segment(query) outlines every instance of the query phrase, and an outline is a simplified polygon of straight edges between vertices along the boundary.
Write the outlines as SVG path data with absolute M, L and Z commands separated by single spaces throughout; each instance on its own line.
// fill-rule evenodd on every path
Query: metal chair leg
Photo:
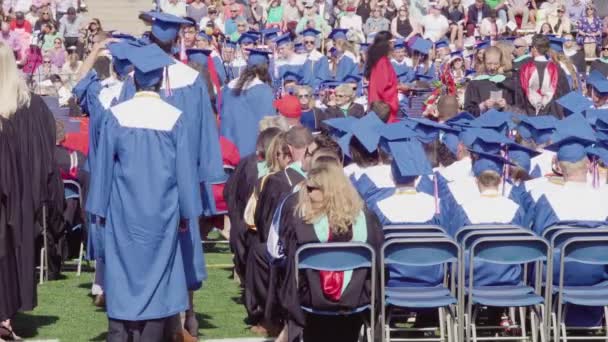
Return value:
M 44 258 L 44 262 L 45 263 L 41 264 L 41 270 L 43 271 L 44 277 L 44 281 L 48 281 L 48 251 L 47 230 L 46 209 L 46 208 L 45 204 L 42 206 L 43 240 Z
M 531 332 L 531 338 L 532 342 L 538 342 L 538 336 L 537 321 L 537 317 L 536 310 L 532 309 L 530 311 L 530 319 L 531 329 L 530 334 Z M 524 319 L 525 321 L 525 316 Z
M 438 310 L 439 320 L 439 324 L 440 336 L 441 342 L 445 342 L 445 315 L 444 308 L 439 308 Z
M 526 307 L 519 307 L 520 329 L 521 327 L 521 335 L 524 339 L 527 335 L 526 326 Z
M 85 243 L 81 242 L 79 250 L 79 258 L 77 268 L 77 276 L 79 277 L 81 274 L 83 257 L 84 253 L 84 244 Z
M 40 265 L 39 280 L 39 284 L 43 284 L 44 280 L 44 267 L 45 259 L 44 257 L 45 251 L 44 247 L 43 247 L 40 252 Z

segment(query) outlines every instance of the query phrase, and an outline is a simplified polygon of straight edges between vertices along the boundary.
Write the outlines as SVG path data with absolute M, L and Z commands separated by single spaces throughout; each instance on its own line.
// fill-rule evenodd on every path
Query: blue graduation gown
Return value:
M 95 169 L 99 136 L 102 125 L 110 114 L 108 101 L 116 103 L 118 96 L 114 98 L 113 94 L 109 94 L 104 99 L 106 103 L 102 103 L 102 93 L 110 89 L 105 86 L 103 81 L 99 79 L 96 72 L 92 70 L 81 80 L 77 83 L 73 89 L 73 93 L 84 112 L 89 113 L 89 149 L 86 161 L 85 169 L 90 171 Z M 86 219 L 88 228 L 86 258 L 89 260 L 98 260 L 98 268 L 103 267 L 104 253 L 104 236 L 102 227 L 100 227 L 91 218 L 88 214 Z M 114 86 L 118 86 L 119 95 L 122 88 L 122 82 Z M 111 89 L 115 93 L 117 89 Z
M 106 263 L 105 286 L 108 318 L 134 321 L 164 318 L 186 310 L 188 306 L 187 286 L 182 257 L 181 246 L 178 242 L 178 227 L 180 218 L 196 222 L 202 211 L 196 171 L 184 115 L 177 109 L 150 93 L 140 93 L 130 100 L 112 108 L 112 115 L 101 130 L 96 167 L 92 174 L 87 210 L 94 215 L 105 219 Z M 143 114 L 140 108 L 147 108 Z
M 245 60 L 241 58 L 237 58 L 230 63 L 226 65 L 226 69 L 229 74 L 228 77 L 230 82 L 230 80 L 238 79 L 243 71 L 245 70 L 247 65 Z
M 331 79 L 331 74 L 329 68 L 329 63 L 328 58 L 316 50 L 315 50 L 308 55 L 304 64 L 302 68 L 302 75 L 303 77 L 301 81 L 302 84 L 307 85 L 316 90 L 319 86 L 321 81 Z
M 303 68 L 306 61 L 306 56 L 298 54 L 294 54 L 289 60 L 274 59 L 274 65 L 272 70 L 277 72 L 273 72 L 273 82 L 275 89 L 277 89 L 282 86 L 284 77 L 287 72 L 290 72 L 298 75 L 303 78 L 304 72 Z
M 247 85 L 238 97 L 234 92 L 238 80 L 231 81 L 228 85 L 224 87 L 220 117 L 220 134 L 232 142 L 237 148 L 240 155 L 248 155 L 254 153 L 257 139 L 259 122 L 264 116 L 276 115 L 273 105 L 274 96 L 272 88 L 268 85 L 256 78 Z
M 198 190 L 201 195 L 203 205 L 203 215 L 210 216 L 217 212 L 213 195 L 211 191 L 211 184 L 225 181 L 226 177 L 224 171 L 215 117 L 209 97 L 206 84 L 198 72 L 177 60 L 176 63 L 168 67 L 168 80 L 164 80 L 160 93 L 163 100 L 182 111 L 185 124 L 187 129 L 189 145 L 192 152 L 198 175 L 199 181 L 203 186 Z M 200 288 L 201 282 L 207 278 L 205 263 L 200 234 L 198 227 L 198 221 L 189 221 L 190 229 L 184 234 L 180 234 L 181 247 L 185 258 L 192 255 L 195 259 L 191 262 L 187 262 L 185 272 L 188 278 L 188 287 L 192 290 Z M 131 77 L 121 97 L 132 98 L 134 94 L 133 80 Z
M 336 66 L 336 70 L 334 70 L 335 76 L 335 81 L 342 81 L 346 76 L 358 74 L 358 66 L 357 59 L 351 52 L 347 51 L 339 58 Z
M 454 233 L 461 228 L 468 225 L 483 224 L 508 224 L 523 225 L 525 213 L 521 207 L 511 200 L 498 193 L 491 194 L 479 194 L 457 208 L 453 221 L 453 225 L 451 231 Z M 502 265 L 480 262 L 476 261 L 474 264 L 475 270 L 474 286 L 499 285 L 514 285 L 519 283 L 521 278 L 521 267 Z M 467 256 L 465 275 L 468 283 L 468 258 Z
M 402 193 L 393 188 L 390 195 L 374 204 L 370 209 L 375 212 L 383 226 L 391 224 L 430 224 L 442 226 L 445 219 L 441 213 L 436 213 L 435 201 L 434 197 L 428 194 L 414 190 Z M 389 287 L 410 286 L 416 287 L 421 286 L 437 286 L 442 283 L 443 275 L 443 268 L 441 265 L 429 266 L 411 266 L 392 265 L 388 266 L 389 276 L 387 284 Z
M 608 197 L 604 188 L 595 189 L 584 183 L 578 183 L 566 182 L 559 190 L 548 192 L 540 197 L 535 207 L 534 230 L 540 234 L 547 228 L 560 223 L 566 223 L 576 226 L 586 226 L 603 225 L 607 223 L 608 211 L 605 204 Z M 564 282 L 565 286 L 590 286 L 608 283 L 608 274 L 606 266 L 600 265 L 589 265 L 571 262 L 567 262 L 565 266 Z M 566 323 L 571 326 L 581 326 L 586 327 L 599 325 L 603 313 L 601 308 L 573 306 L 569 308 Z M 556 249 L 553 258 L 554 265 L 553 272 L 554 285 L 559 286 L 559 275 L 560 249 Z
M 407 82 L 407 77 L 405 77 L 412 69 L 411 67 L 407 65 L 406 60 L 399 62 L 393 59 L 391 59 L 391 63 L 395 71 L 396 75 L 401 75 L 403 76 L 399 77 L 399 81 L 403 83 Z

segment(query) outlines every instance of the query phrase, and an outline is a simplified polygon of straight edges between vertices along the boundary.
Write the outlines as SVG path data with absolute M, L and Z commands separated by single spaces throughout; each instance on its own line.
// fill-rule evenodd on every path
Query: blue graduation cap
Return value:
M 468 127 L 471 127 L 471 123 L 474 119 L 475 121 L 475 116 L 467 112 L 461 112 L 455 116 L 445 121 L 444 123 L 449 126 L 456 129 L 460 129 Z
M 341 84 L 339 82 L 332 80 L 323 80 L 319 85 L 319 90 L 330 89 L 334 89 Z
M 241 45 L 248 44 L 253 44 L 257 42 L 258 38 L 258 36 L 253 34 L 245 33 L 243 34 L 241 34 L 241 35 L 237 41 L 237 43 Z
M 251 66 L 263 64 L 268 64 L 269 62 L 269 58 L 270 52 L 269 52 L 265 50 L 257 49 L 252 49 L 254 48 L 246 50 L 250 52 L 249 53 L 247 64 L 249 66 Z
M 244 33 L 248 34 L 253 35 L 259 38 L 260 37 L 262 36 L 262 33 L 258 31 L 254 30 L 248 30 L 248 31 Z
M 450 52 L 450 63 L 455 60 L 458 59 L 462 59 L 464 58 L 462 50 L 458 50 Z
M 282 76 L 284 82 L 294 82 L 299 83 L 302 78 L 302 76 L 292 71 L 286 71 Z
M 599 81 L 607 80 L 607 79 L 602 73 L 597 70 L 593 69 L 589 74 L 586 80 L 588 84 L 590 84 L 594 82 Z
M 342 81 L 345 83 L 359 83 L 361 80 L 363 78 L 357 75 L 352 75 L 352 74 L 344 77 Z
M 586 157 L 586 148 L 597 141 L 594 131 L 584 118 L 580 113 L 576 113 L 557 123 L 557 130 L 554 136 L 553 143 L 544 149 L 556 152 L 558 161 L 577 162 Z
M 329 35 L 328 38 L 334 40 L 340 39 L 347 40 L 347 39 L 346 35 L 348 31 L 349 30 L 345 29 L 335 28 L 337 29 L 333 29 Z
M 207 42 L 211 42 L 212 40 L 211 36 L 209 36 L 205 31 L 201 31 L 198 33 L 198 37 L 207 41 Z
M 433 76 L 422 73 L 416 73 L 414 76 L 414 80 L 427 81 L 427 82 L 432 80 L 434 78 Z
M 152 34 L 162 42 L 167 42 L 172 41 L 176 39 L 181 25 L 189 25 L 192 23 L 187 20 L 177 16 L 162 12 L 151 11 L 144 13 L 148 16 L 152 18 Z
M 590 117 L 593 117 L 594 121 L 592 124 L 594 124 L 596 130 L 606 133 L 608 132 L 608 109 L 595 109 L 591 110 L 587 110 L 585 114 L 588 121 L 589 121 Z
M 382 126 L 378 126 L 380 130 L 382 139 L 384 141 L 395 141 L 399 140 L 415 138 L 419 138 L 424 137 L 419 133 L 412 129 L 407 123 L 401 121 L 393 123 L 387 124 Z
M 580 113 L 593 106 L 593 102 L 589 99 L 576 91 L 572 91 L 558 99 L 556 102 L 563 107 L 567 115 L 570 115 L 576 113 Z
M 509 144 L 511 141 L 502 134 L 490 129 L 480 128 L 469 128 L 460 134 L 460 138 L 462 141 L 468 148 L 482 151 L 497 154 L 501 149 L 502 145 Z
M 608 95 L 608 80 L 604 78 L 605 79 L 600 79 L 594 78 L 590 80 L 589 79 L 587 83 L 592 86 L 592 87 L 595 91 L 603 96 L 604 96 Z
M 458 145 L 460 144 L 460 140 L 458 135 L 453 133 L 446 133 L 446 134 L 441 135 L 440 140 L 454 156 L 457 156 L 458 152 Z
M 414 42 L 411 47 L 412 50 L 420 53 L 426 55 L 428 55 L 430 50 L 432 49 L 433 45 L 432 41 L 418 37 Z
M 321 32 L 315 29 L 311 28 L 307 28 L 301 32 L 301 35 L 304 37 L 314 37 L 316 38 Z
M 200 64 L 204 67 L 208 65 L 208 59 L 213 50 L 208 49 L 187 49 L 186 52 L 189 61 L 195 62 Z
M 404 140 L 388 142 L 388 148 L 393 158 L 391 166 L 393 177 L 396 184 L 408 184 L 415 180 L 415 178 L 419 176 L 432 174 L 432 167 L 425 153 L 422 143 L 415 139 Z
M 475 49 L 480 50 L 486 49 L 490 47 L 491 43 L 491 40 L 483 40 L 475 43 Z
M 111 33 L 112 38 L 125 40 L 132 41 L 136 41 L 137 39 L 135 36 L 128 34 L 116 31 Z
M 548 40 L 550 40 L 550 48 L 555 51 L 559 53 L 563 53 L 563 44 L 565 43 L 565 39 L 558 37 L 552 37 Z
M 228 48 L 232 48 L 235 49 L 237 45 L 236 42 L 235 42 L 231 40 L 226 40 L 224 43 L 224 47 Z
M 495 109 L 490 109 L 474 120 L 470 122 L 471 126 L 474 127 L 487 128 L 495 130 L 504 134 L 506 134 L 508 129 L 514 127 L 515 125 L 513 121 L 513 114 L 509 112 L 499 111 Z
M 525 170 L 529 173 L 531 169 L 531 159 L 541 154 L 541 153 L 537 151 L 527 147 L 513 142 L 513 143 L 508 144 L 507 155 L 510 161 L 517 166 L 518 166 Z
M 442 39 L 434 43 L 436 49 L 445 48 L 449 48 L 449 41 L 446 39 Z
M 458 131 L 450 126 L 433 121 L 426 118 L 406 118 L 401 122 L 403 122 L 410 127 L 415 131 L 419 133 L 421 141 L 425 143 L 430 143 L 438 139 L 441 132 L 448 132 L 457 133 Z
M 283 45 L 287 44 L 292 42 L 291 35 L 288 33 L 287 33 L 280 36 L 275 39 L 274 40 L 277 46 L 277 47 Z
M 368 152 L 373 152 L 378 149 L 378 146 L 380 141 L 382 128 L 385 124 L 375 113 L 371 112 L 351 124 L 350 130 L 354 137 L 358 139 Z
M 107 46 L 112 56 L 112 61 L 113 67 L 117 74 L 122 77 L 130 73 L 132 65 L 131 61 L 129 59 L 129 50 L 135 47 L 125 41 L 122 42 L 112 43 Z
M 151 87 L 157 84 L 162 80 L 164 68 L 175 63 L 175 61 L 160 48 L 155 44 L 151 44 L 146 46 L 131 48 L 128 52 L 128 58 L 135 67 L 134 79 L 139 86 L 146 88 Z
M 406 47 L 405 40 L 400 38 L 399 38 L 397 39 L 396 39 L 393 46 L 394 46 L 394 49 L 404 49 Z
M 301 43 L 295 43 L 294 46 L 294 51 L 297 53 L 305 53 L 306 51 L 305 46 Z
M 485 152 L 483 150 L 475 149 L 471 150 L 471 152 L 477 156 L 477 159 L 474 161 L 472 169 L 473 173 L 476 177 L 484 172 L 489 171 L 493 171 L 497 173 L 502 176 L 504 165 L 511 163 L 502 156 L 491 153 Z
M 266 39 L 272 39 L 278 36 L 279 31 L 280 32 L 278 28 L 274 27 L 270 28 L 263 29 L 260 31 L 265 40 Z
M 516 128 L 520 136 L 525 140 L 531 140 L 538 144 L 542 144 L 546 143 L 550 140 L 551 136 L 555 130 L 555 126 L 558 120 L 554 116 L 548 115 L 542 116 L 521 116 L 520 119 L 521 120 Z
M 352 116 L 345 117 L 341 117 L 329 119 L 322 121 L 331 129 L 333 133 L 337 133 L 337 135 L 342 136 L 343 134 L 351 132 L 351 128 L 354 122 L 356 122 L 358 119 Z
M 608 148 L 606 145 L 602 144 L 595 144 L 595 145 L 587 147 L 586 151 L 587 155 L 591 157 L 592 159 L 596 159 L 600 161 L 605 165 L 608 165 Z

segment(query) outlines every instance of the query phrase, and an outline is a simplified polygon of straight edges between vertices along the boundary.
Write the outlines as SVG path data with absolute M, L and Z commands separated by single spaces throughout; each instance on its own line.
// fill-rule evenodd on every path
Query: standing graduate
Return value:
M 345 77 L 349 75 L 358 73 L 358 62 L 357 58 L 352 52 L 348 50 L 347 29 L 335 29 L 329 34 L 328 38 L 333 40 L 335 51 L 333 57 L 333 69 L 332 69 L 334 80 L 340 81 Z
M 367 63 L 365 69 L 364 76 L 369 80 L 368 97 L 368 103 L 372 103 L 375 101 L 382 101 L 389 105 L 390 109 L 390 114 L 388 122 L 395 122 L 397 119 L 397 114 L 399 110 L 398 87 L 398 83 L 397 75 L 390 62 L 389 57 L 392 49 L 390 41 L 392 37 L 391 33 L 387 31 L 382 31 L 377 34 L 372 45 L 367 49 Z
M 178 238 L 180 229 L 188 229 L 188 221 L 197 221 L 202 211 L 198 178 L 188 134 L 186 117 L 181 111 L 162 100 L 159 93 L 166 67 L 176 62 L 153 44 L 129 52 L 129 58 L 135 66 L 134 82 L 138 91 L 132 99 L 111 108 L 112 115 L 102 128 L 96 166 L 92 173 L 90 194 L 86 209 L 104 224 L 105 236 L 107 312 L 109 320 L 108 341 L 164 341 L 169 317 L 185 311 L 189 305 L 184 263 Z M 147 108 L 144 116 L 141 108 Z
M 476 76 L 473 80 L 468 83 L 465 93 L 464 106 L 465 111 L 477 116 L 491 109 L 503 110 L 509 105 L 513 105 L 513 94 L 505 85 L 506 77 L 498 72 L 501 66 L 502 54 L 501 50 L 496 47 L 490 47 L 485 50 L 483 73 Z
M 274 94 L 269 73 L 269 52 L 251 48 L 246 68 L 238 79 L 233 80 L 226 85 L 222 91 L 223 97 L 220 115 L 220 135 L 226 138 L 236 146 L 241 156 L 249 155 L 255 151 L 256 139 L 258 132 L 258 124 L 262 118 L 276 114 L 273 106 Z
M 412 63 L 411 59 L 407 58 L 406 53 L 406 42 L 402 39 L 397 39 L 394 43 L 393 47 L 394 49 L 392 53 L 391 63 L 397 75 L 407 74 L 411 69 Z
M 532 40 L 531 53 L 533 60 L 523 65 L 519 73 L 519 86 L 515 86 L 516 92 L 517 106 L 523 109 L 526 114 L 531 115 L 553 115 L 559 118 L 563 118 L 564 114 L 560 106 L 555 101 L 570 92 L 570 88 L 567 77 L 560 65 L 549 59 L 550 42 L 548 37 L 537 33 Z
M 0 204 L 0 272 L 2 280 L 0 284 L 0 338 L 15 339 L 10 320 L 19 311 L 30 311 L 37 306 L 36 280 L 36 266 L 38 258 L 34 242 L 41 234 L 43 206 L 46 206 L 48 216 L 52 211 L 62 213 L 64 196 L 60 176 L 55 163 L 54 154 L 56 130 L 54 117 L 42 98 L 30 92 L 24 78 L 19 73 L 12 49 L 6 44 L 0 41 L 0 141 L 0 191 L 3 199 Z
M 197 45 L 197 49 L 211 49 L 212 51 L 210 55 L 213 61 L 214 67 L 216 71 L 221 85 L 223 86 L 227 81 L 227 75 L 225 66 L 224 62 L 221 57 L 211 43 L 213 39 L 203 31 L 198 34 Z
M 369 304 L 371 294 L 369 284 L 370 275 L 368 270 L 352 270 L 341 272 L 321 272 L 310 270 L 299 272 L 295 267 L 294 261 L 296 249 L 308 243 L 357 242 L 369 243 L 377 251 L 383 240 L 382 231 L 375 215 L 367 210 L 354 189 L 344 174 L 341 165 L 337 162 L 326 162 L 311 170 L 303 186 L 284 203 L 279 224 L 281 231 L 285 231 L 285 270 L 279 294 L 280 304 L 287 311 L 286 322 L 288 341 L 297 341 L 301 336 L 306 341 L 356 341 L 359 333 L 362 321 L 361 315 L 335 318 L 324 316 L 306 315 L 300 306 L 308 307 L 318 310 L 335 310 L 339 308 L 347 310 Z M 296 275 L 299 279 L 299 285 L 295 282 Z
M 329 61 L 327 57 L 317 50 L 317 38 L 320 32 L 314 29 L 307 29 L 301 32 L 302 38 L 302 44 L 304 45 L 306 60 L 302 69 L 302 84 L 307 85 L 315 89 L 317 89 L 322 81 L 331 78 L 331 74 L 329 68 Z

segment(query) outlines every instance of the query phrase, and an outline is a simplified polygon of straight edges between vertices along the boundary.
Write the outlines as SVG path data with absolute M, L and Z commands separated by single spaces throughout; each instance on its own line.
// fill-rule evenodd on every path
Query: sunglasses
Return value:
M 240 24 L 238 25 L 236 26 L 238 27 L 246 27 L 246 25 Z
M 310 98 L 310 95 L 308 94 L 301 94 L 296 97 L 300 98 Z
M 311 193 L 315 191 L 316 190 L 320 190 L 320 188 L 318 187 L 307 185 L 306 184 L 306 188 L 309 194 L 310 193 Z
M 236 10 L 232 10 L 229 12 L 233 13 L 237 13 L 240 11 Z
M 343 94 L 336 94 L 335 96 L 338 98 L 346 98 L 347 96 Z
M 45 64 L 49 64 L 52 62 L 50 61 L 46 60 L 42 62 Z
M 62 44 L 62 42 L 61 41 L 57 41 L 53 43 L 57 45 Z
M 608 47 L 604 47 L 603 46 L 602 51 L 607 51 L 608 49 Z
M 310 45 L 314 45 L 315 43 L 314 39 L 313 41 L 309 41 L 305 40 L 304 42 L 303 40 L 303 44 Z

